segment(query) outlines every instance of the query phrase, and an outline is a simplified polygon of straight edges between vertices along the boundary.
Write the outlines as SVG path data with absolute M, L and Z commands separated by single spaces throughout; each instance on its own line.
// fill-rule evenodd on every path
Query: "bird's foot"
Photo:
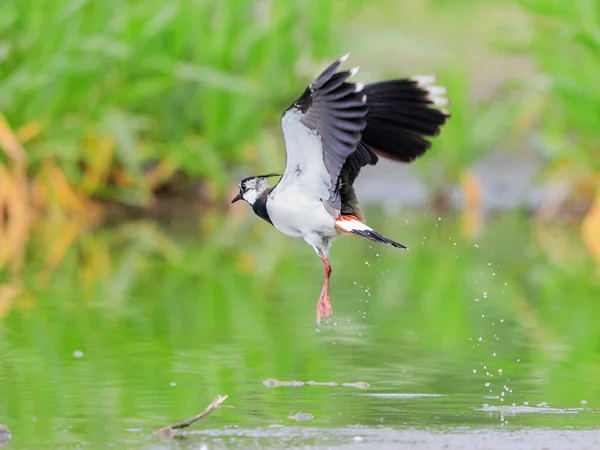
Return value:
M 318 327 L 322 321 L 328 323 L 332 316 L 332 307 L 328 296 L 325 295 L 320 298 L 317 304 L 317 318 L 316 323 Z

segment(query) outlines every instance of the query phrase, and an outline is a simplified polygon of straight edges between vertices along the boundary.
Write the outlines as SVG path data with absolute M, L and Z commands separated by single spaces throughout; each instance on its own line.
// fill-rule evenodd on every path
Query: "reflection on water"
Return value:
M 295 443 L 331 442 L 355 445 L 354 437 L 395 441 L 395 430 L 458 429 L 476 430 L 500 427 L 573 428 L 596 427 L 600 399 L 600 326 L 600 288 L 574 229 L 534 230 L 518 215 L 507 215 L 492 222 L 477 241 L 461 239 L 457 221 L 417 211 L 398 219 L 371 218 L 371 222 L 385 235 L 401 238 L 412 248 L 406 253 L 349 237 L 339 240 L 332 250 L 333 275 L 331 289 L 335 323 L 315 334 L 314 309 L 322 279 L 320 262 L 303 242 L 286 238 L 253 218 L 216 215 L 174 227 L 139 221 L 80 234 L 55 267 L 49 268 L 43 256 L 53 237 L 41 229 L 29 248 L 26 269 L 19 278 L 0 275 L 0 422 L 12 431 L 11 448 L 60 446 L 84 442 L 98 446 L 109 441 L 119 448 L 159 446 L 154 430 L 201 412 L 217 394 L 230 396 L 226 404 L 197 424 L 181 444 L 222 438 L 232 430 L 245 437 L 266 432 L 264 441 L 287 446 L 277 434 L 287 433 Z M 268 388 L 264 380 L 302 380 L 305 385 Z M 305 422 L 288 419 L 299 412 L 315 417 Z M 342 384 L 368 382 L 366 390 Z M 329 428 L 345 429 L 330 440 Z M 366 428 L 354 434 L 356 424 Z

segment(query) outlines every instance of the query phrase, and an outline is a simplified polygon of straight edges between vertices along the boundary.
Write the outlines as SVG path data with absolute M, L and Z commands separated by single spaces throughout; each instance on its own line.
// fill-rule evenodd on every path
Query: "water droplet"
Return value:
M 476 371 L 478 370 L 474 369 L 471 371 L 475 374 L 478 372 Z
M 84 353 L 80 350 L 76 350 L 73 352 L 73 356 L 78 359 L 83 357 L 84 355 Z
M 174 387 L 178 384 L 177 383 L 173 381 L 173 382 L 170 383 L 170 386 Z

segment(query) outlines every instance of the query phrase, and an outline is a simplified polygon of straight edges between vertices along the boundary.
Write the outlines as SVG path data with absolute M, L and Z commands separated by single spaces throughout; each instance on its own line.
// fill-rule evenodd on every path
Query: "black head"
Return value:
M 269 187 L 267 178 L 272 177 L 279 176 L 282 174 L 276 173 L 263 175 L 247 177 L 240 181 L 239 185 L 240 191 L 233 199 L 230 203 L 234 203 L 240 200 L 244 200 L 252 206 L 256 201 Z

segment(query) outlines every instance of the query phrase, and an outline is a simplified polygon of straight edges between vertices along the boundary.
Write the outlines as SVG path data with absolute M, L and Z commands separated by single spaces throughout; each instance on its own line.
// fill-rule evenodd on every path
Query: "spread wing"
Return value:
M 359 207 L 352 185 L 363 166 L 376 164 L 379 156 L 401 162 L 409 163 L 426 152 L 431 146 L 430 138 L 437 135 L 450 115 L 446 110 L 436 108 L 448 104 L 445 87 L 435 86 L 436 76 L 422 76 L 385 81 L 364 86 L 346 81 L 359 69 L 337 72 L 338 68 L 347 59 L 346 55 L 327 68 L 284 113 L 282 123 L 287 153 L 286 167 L 282 178 L 271 194 L 284 189 L 296 189 L 303 197 L 321 201 L 336 220 L 340 213 L 359 215 Z
M 282 122 L 287 154 L 286 166 L 282 179 L 273 191 L 287 189 L 293 186 L 302 190 L 303 195 L 312 197 L 316 200 L 323 200 L 330 213 L 337 219 L 341 206 L 338 184 L 340 172 L 346 160 L 356 149 L 361 139 L 366 123 L 367 108 L 366 97 L 362 92 L 362 85 L 347 82 L 348 78 L 357 72 L 358 67 L 349 71 L 337 72 L 338 67 L 347 59 L 346 55 L 327 68 L 284 113 Z

